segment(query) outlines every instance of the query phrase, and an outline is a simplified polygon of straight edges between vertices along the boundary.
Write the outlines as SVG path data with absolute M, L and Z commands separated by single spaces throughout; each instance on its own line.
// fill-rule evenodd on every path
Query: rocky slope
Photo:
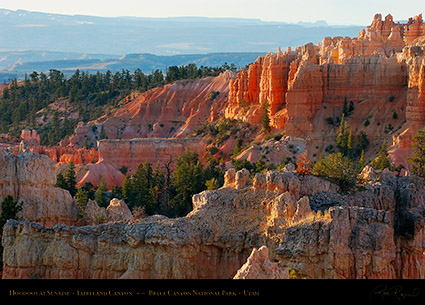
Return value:
M 183 137 L 205 122 L 210 122 L 220 117 L 226 105 L 229 86 L 229 81 L 235 77 L 235 73 L 229 70 L 216 77 L 207 77 L 202 79 L 186 80 L 177 81 L 159 88 L 153 89 L 143 94 L 130 97 L 130 102 L 124 104 L 112 113 L 110 117 L 106 117 L 94 128 L 83 126 L 76 130 L 76 134 L 71 140 L 71 144 L 75 146 L 83 145 L 85 135 L 89 142 L 95 144 L 96 140 L 100 139 L 99 135 L 102 127 L 105 129 L 107 139 L 157 138 Z
M 424 253 L 425 249 L 425 190 L 421 181 L 412 177 L 395 177 L 389 172 L 375 174 L 381 178 L 369 181 L 360 192 L 348 195 L 339 194 L 338 187 L 325 180 L 311 176 L 301 176 L 292 172 L 270 172 L 258 175 L 251 181 L 247 170 L 238 171 L 230 170 L 226 173 L 225 187 L 215 191 L 206 191 L 193 197 L 194 210 L 185 217 L 173 219 L 157 215 L 137 220 L 112 222 L 105 224 L 79 227 L 58 225 L 50 227 L 27 221 L 8 221 L 4 228 L 2 243 L 4 248 L 4 278 L 228 278 L 233 278 L 244 263 L 253 249 L 264 245 L 268 246 L 270 259 L 279 266 L 270 266 L 279 274 L 288 267 L 295 270 L 297 276 L 311 278 L 423 278 L 425 273 Z

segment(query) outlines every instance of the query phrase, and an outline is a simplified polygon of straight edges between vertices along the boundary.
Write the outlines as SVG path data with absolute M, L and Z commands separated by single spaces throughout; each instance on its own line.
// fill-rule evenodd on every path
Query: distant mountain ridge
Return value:
M 0 24 L 2 31 L 0 38 L 0 51 L 28 50 L 104 54 L 150 53 L 160 55 L 230 52 L 266 52 L 273 51 L 280 47 L 285 48 L 289 46 L 295 47 L 311 41 L 318 41 L 327 36 L 357 36 L 362 26 L 329 26 L 321 21 L 314 23 L 289 24 L 282 22 L 267 22 L 256 19 L 192 17 L 163 18 L 117 17 L 113 18 L 75 15 L 66 15 L 32 12 L 21 10 L 16 11 L 0 9 Z
M 77 69 L 88 72 L 95 72 L 99 71 L 104 72 L 108 70 L 115 72 L 126 69 L 132 72 L 139 69 L 148 74 L 158 69 L 164 72 L 171 66 L 179 66 L 193 63 L 199 66 L 220 67 L 224 64 L 234 64 L 237 68 L 241 68 L 253 62 L 260 56 L 266 55 L 265 53 L 257 52 L 235 52 L 221 53 L 199 54 L 187 54 L 167 56 L 160 56 L 152 54 L 131 54 L 123 55 L 91 54 L 60 52 L 37 51 L 27 51 L 23 52 L 0 52 L 0 83 L 7 82 L 12 78 L 22 79 L 34 71 L 43 72 L 47 73 L 51 69 L 59 70 L 68 76 L 74 73 Z

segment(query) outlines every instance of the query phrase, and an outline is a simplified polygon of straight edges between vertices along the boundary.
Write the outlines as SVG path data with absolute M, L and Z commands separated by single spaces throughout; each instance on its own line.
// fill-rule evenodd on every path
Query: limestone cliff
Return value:
M 389 174 L 381 175 L 379 180 L 373 180 L 366 184 L 363 190 L 351 195 L 340 194 L 336 186 L 325 180 L 311 176 L 301 176 L 292 172 L 271 172 L 256 175 L 251 183 L 248 171 L 227 172 L 224 188 L 214 191 L 206 191 L 193 197 L 194 210 L 185 217 L 173 219 L 157 215 L 138 220 L 116 222 L 102 225 L 77 227 L 59 226 L 47 228 L 38 223 L 10 221 L 5 225 L 2 242 L 4 249 L 4 278 L 233 278 L 255 247 L 268 246 L 270 261 L 278 265 L 270 265 L 275 275 L 289 266 L 301 277 L 316 278 L 423 278 L 425 273 L 423 254 L 425 250 L 424 231 L 425 191 L 421 181 L 411 177 L 395 177 Z

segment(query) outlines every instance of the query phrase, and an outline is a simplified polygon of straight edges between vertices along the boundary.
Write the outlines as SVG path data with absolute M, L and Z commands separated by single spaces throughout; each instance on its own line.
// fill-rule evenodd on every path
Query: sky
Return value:
M 249 18 L 260 19 L 264 21 L 277 21 L 295 23 L 299 21 L 308 22 L 314 22 L 318 20 L 325 20 L 328 24 L 361 25 L 369 25 L 375 13 L 381 13 L 384 18 L 390 12 L 396 20 L 405 20 L 421 13 L 425 13 L 425 0 L 357 0 L 353 1 L 331 0 L 198 0 L 95 0 L 0 0 L 0 8 L 15 10 L 20 9 L 31 11 L 74 15 L 75 14 L 111 17 L 124 16 L 147 17 L 176 17 L 185 16 Z

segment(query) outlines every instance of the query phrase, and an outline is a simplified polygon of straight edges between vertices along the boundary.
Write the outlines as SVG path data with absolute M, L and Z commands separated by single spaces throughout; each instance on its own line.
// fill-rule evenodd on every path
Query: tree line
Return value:
M 234 64 L 230 66 L 226 64 L 220 67 L 197 67 L 194 63 L 178 67 L 174 66 L 169 67 L 165 74 L 160 70 L 156 70 L 148 74 L 143 73 L 140 69 L 136 69 L 132 74 L 128 69 L 113 73 L 109 70 L 105 72 L 90 73 L 78 70 L 68 79 L 61 71 L 52 69 L 47 73 L 34 71 L 22 81 L 15 79 L 11 80 L 10 87 L 4 89 L 0 98 L 0 133 L 9 133 L 18 137 L 22 128 L 38 129 L 41 139 L 42 145 L 54 145 L 65 136 L 73 133 L 77 123 L 81 121 L 86 122 L 100 117 L 108 107 L 116 107 L 119 101 L 133 91 L 144 92 L 177 80 L 199 78 L 209 76 L 215 76 L 229 68 L 234 68 Z M 55 122 L 44 114 L 42 128 L 37 123 L 38 112 L 59 99 L 67 100 L 65 108 L 59 115 L 62 120 Z M 78 119 L 72 119 L 68 114 L 78 111 Z M 51 116 L 56 115 L 53 110 Z

